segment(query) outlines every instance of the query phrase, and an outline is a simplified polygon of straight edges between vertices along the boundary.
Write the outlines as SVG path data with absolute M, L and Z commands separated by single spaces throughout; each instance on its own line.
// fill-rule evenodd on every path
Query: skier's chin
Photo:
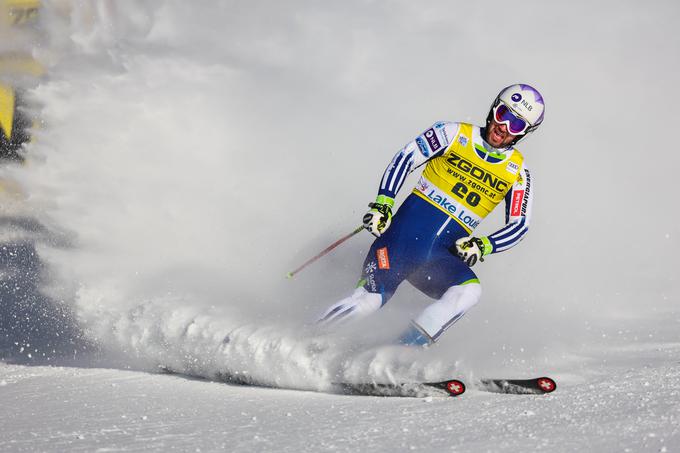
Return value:
M 495 130 L 491 130 L 487 135 L 487 142 L 495 148 L 501 148 L 508 136 L 509 135 L 501 133 L 500 134 Z

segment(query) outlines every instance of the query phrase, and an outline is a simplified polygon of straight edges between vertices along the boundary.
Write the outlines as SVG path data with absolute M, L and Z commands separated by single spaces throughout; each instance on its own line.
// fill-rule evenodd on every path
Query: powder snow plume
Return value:
M 48 68 L 48 76 L 27 90 L 36 116 L 42 123 L 27 151 L 27 165 L 3 170 L 17 186 L 15 215 L 32 220 L 34 227 L 23 231 L 36 248 L 32 256 L 43 277 L 32 284 L 62 311 L 42 320 L 46 324 L 62 319 L 57 335 L 66 339 L 65 354 L 95 356 L 98 363 L 156 371 L 163 369 L 211 378 L 221 375 L 245 376 L 255 383 L 301 388 L 322 388 L 337 380 L 363 379 L 367 374 L 378 380 L 425 377 L 424 367 L 403 351 L 377 347 L 353 352 L 347 334 L 317 333 L 309 324 L 329 300 L 312 291 L 287 296 L 281 277 L 305 236 L 296 223 L 284 224 L 300 191 L 290 179 L 300 172 L 296 160 L 319 161 L 310 142 L 302 149 L 289 147 L 285 122 L 275 122 L 267 108 L 273 89 L 267 81 L 251 80 L 259 65 L 280 66 L 270 42 L 249 36 L 249 47 L 268 52 L 271 58 L 249 55 L 237 42 L 220 49 L 197 31 L 202 27 L 217 28 L 216 18 L 194 15 L 195 9 L 180 2 L 114 2 L 96 1 L 73 5 L 66 2 L 48 3 L 42 19 L 48 34 L 40 36 L 34 52 Z M 60 352 L 55 338 L 21 339 L 20 357 L 51 359 Z M 452 369 L 443 363 L 429 368 L 430 376 Z M 248 117 L 246 110 L 251 104 L 264 115 L 260 118 Z M 219 9 L 220 21 L 235 22 L 239 19 Z
M 598 323 L 670 312 L 677 297 L 676 258 L 670 254 L 679 236 L 674 210 L 656 210 L 654 223 L 630 214 L 631 206 L 645 206 L 649 194 L 620 182 L 635 177 L 637 149 L 665 149 L 660 137 L 618 133 L 617 125 L 598 112 L 631 110 L 629 93 L 643 80 L 650 122 L 677 116 L 662 94 L 672 91 L 644 69 L 661 65 L 671 74 L 678 66 L 652 52 L 635 53 L 640 63 L 631 68 L 629 54 L 608 53 L 608 61 L 583 62 L 581 51 L 564 51 L 559 56 L 572 78 L 551 62 L 553 47 L 527 48 L 525 60 L 509 54 L 488 59 L 488 49 L 504 36 L 502 28 L 479 35 L 486 11 L 474 5 L 391 3 L 352 1 L 342 6 L 303 1 L 242 6 L 226 0 L 201 6 L 185 1 L 52 1 L 44 2 L 40 34 L 21 38 L 46 68 L 46 76 L 26 88 L 27 107 L 38 123 L 23 166 L 1 167 L 4 192 L 5 254 L 22 265 L 3 271 L 3 283 L 18 271 L 23 300 L 12 305 L 11 320 L 3 325 L 4 347 L 23 358 L 50 357 L 60 351 L 96 351 L 112 365 L 156 369 L 159 365 L 208 377 L 221 373 L 246 373 L 265 383 L 308 388 L 323 387 L 335 379 L 445 377 L 460 360 L 466 369 L 525 367 L 563 346 L 599 337 Z M 440 348 L 417 356 L 385 346 L 430 301 L 405 284 L 374 320 L 333 333 L 317 332 L 309 324 L 330 304 L 351 293 L 372 237 L 360 234 L 289 282 L 284 274 L 356 227 L 387 163 L 399 148 L 438 119 L 482 122 L 498 89 L 520 80 L 538 85 L 549 104 L 541 131 L 527 140 L 525 155 L 535 177 L 536 207 L 530 235 L 516 250 L 491 258 L 478 271 L 484 286 L 484 300 L 442 339 Z M 628 48 L 654 48 L 655 33 L 625 26 L 637 7 L 630 3 L 611 34 L 584 15 L 568 49 L 589 48 L 591 30 Z M 552 23 L 540 20 L 554 11 L 537 1 L 525 20 L 547 36 Z M 559 125 L 572 118 L 581 120 L 579 147 L 563 139 Z M 656 170 L 661 185 L 671 180 L 678 154 L 671 153 L 665 166 Z M 456 55 L 464 44 L 475 71 L 461 73 Z M 654 191 L 656 206 L 672 205 L 669 189 Z M 488 234 L 503 221 L 499 214 L 481 226 Z M 609 8 L 586 6 L 594 18 L 607 16 Z M 498 4 L 498 14 L 512 15 L 511 5 Z M 453 28 L 450 17 L 468 17 Z M 645 230 L 646 241 L 630 241 Z M 587 190 L 572 185 L 589 180 Z M 599 201 L 607 198 L 607 216 Z M 5 285 L 10 298 L 16 288 Z

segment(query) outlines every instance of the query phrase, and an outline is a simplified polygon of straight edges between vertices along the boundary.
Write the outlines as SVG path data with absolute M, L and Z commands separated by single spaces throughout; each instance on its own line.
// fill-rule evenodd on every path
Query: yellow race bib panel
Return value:
M 462 123 L 456 136 L 444 153 L 428 162 L 416 187 L 414 193 L 449 215 L 469 232 L 473 231 L 479 224 L 504 198 L 516 180 L 523 160 L 521 153 L 514 148 L 503 156 L 493 155 L 482 149 L 476 150 L 472 139 L 473 125 Z

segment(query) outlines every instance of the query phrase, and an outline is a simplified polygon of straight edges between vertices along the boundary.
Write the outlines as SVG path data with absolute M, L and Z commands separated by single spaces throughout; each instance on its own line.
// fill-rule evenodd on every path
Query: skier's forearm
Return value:
M 480 238 L 484 244 L 484 255 L 501 252 L 510 249 L 519 243 L 526 235 L 528 231 L 528 224 L 525 218 L 519 219 L 521 220 L 511 222 L 504 226 L 503 228 L 488 236 Z

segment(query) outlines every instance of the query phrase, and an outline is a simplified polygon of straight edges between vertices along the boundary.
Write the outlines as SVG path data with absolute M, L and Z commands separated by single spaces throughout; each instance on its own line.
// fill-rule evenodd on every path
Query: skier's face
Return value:
M 487 135 L 486 140 L 489 144 L 495 148 L 504 148 L 508 146 L 516 137 L 516 136 L 509 133 L 505 124 L 500 124 L 493 119 L 487 129 Z

